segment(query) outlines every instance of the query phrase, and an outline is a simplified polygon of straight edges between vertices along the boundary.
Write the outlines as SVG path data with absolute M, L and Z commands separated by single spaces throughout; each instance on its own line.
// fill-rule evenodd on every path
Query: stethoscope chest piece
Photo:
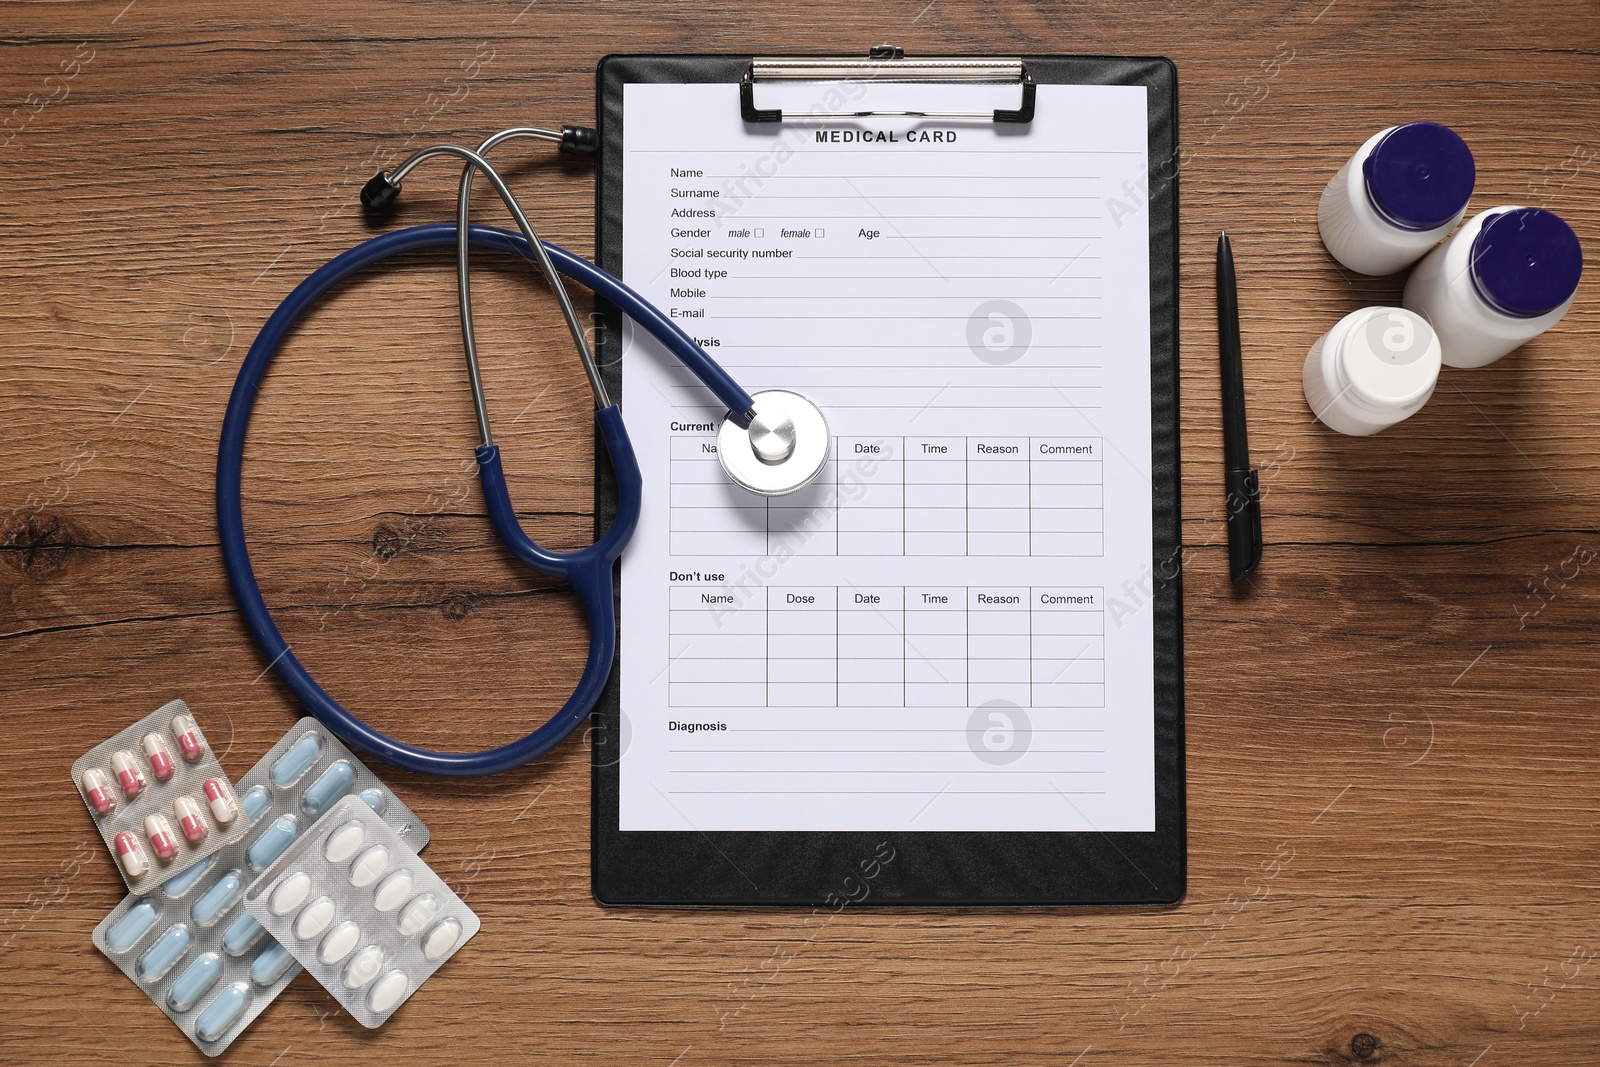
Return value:
M 217 521 L 223 560 L 247 627 L 278 676 L 322 722 L 353 747 L 414 772 L 459 777 L 493 774 L 519 767 L 547 752 L 588 719 L 613 671 L 618 637 L 613 567 L 638 524 L 642 503 L 642 475 L 619 408 L 610 400 L 585 332 L 559 275 L 570 275 L 619 308 L 674 354 L 732 414 L 719 429 L 717 451 L 726 474 L 742 488 L 768 497 L 792 493 L 815 480 L 832 449 L 828 423 L 816 405 L 788 390 L 749 394 L 677 324 L 621 282 L 594 265 L 540 239 L 506 183 L 482 155 L 500 142 L 517 136 L 559 141 L 565 151 L 593 155 L 599 142 L 595 131 L 569 126 L 559 131 L 520 126 L 494 135 L 473 151 L 449 144 L 420 149 L 392 171 L 379 172 L 362 190 L 362 205 L 375 212 L 392 206 L 405 175 L 430 157 L 453 156 L 468 164 L 460 179 L 455 226 L 419 226 L 373 238 L 333 258 L 298 284 L 266 321 L 240 367 L 223 424 L 217 464 Z M 525 565 L 544 576 L 568 582 L 586 614 L 591 635 L 583 674 L 562 708 L 527 737 L 483 752 L 451 753 L 419 748 L 393 739 L 361 721 L 321 688 L 296 658 L 274 622 L 251 567 L 242 514 L 241 478 L 246 431 L 264 376 L 285 337 L 309 308 L 350 275 L 400 253 L 454 243 L 462 337 L 482 443 L 474 451 L 489 520 L 506 548 Z M 587 548 L 554 552 L 535 543 L 522 529 L 507 489 L 498 446 L 493 443 L 476 354 L 471 313 L 469 254 L 474 245 L 513 252 L 535 262 L 553 290 L 594 395 L 596 428 L 615 477 L 617 506 L 605 532 Z M 471 174 L 481 170 L 517 222 L 520 234 L 469 225 Z
M 731 480 L 748 491 L 771 497 L 792 493 L 811 483 L 824 467 L 832 445 L 828 423 L 819 408 L 801 395 L 783 390 L 769 390 L 753 394 L 755 414 L 748 428 L 739 426 L 731 417 L 723 422 L 718 434 L 718 454 L 722 467 Z

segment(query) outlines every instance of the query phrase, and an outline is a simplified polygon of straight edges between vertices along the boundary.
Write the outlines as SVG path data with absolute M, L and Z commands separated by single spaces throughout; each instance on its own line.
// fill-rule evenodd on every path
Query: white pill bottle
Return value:
M 1570 225 L 1552 212 L 1536 208 L 1501 206 L 1480 212 L 1447 242 L 1424 259 L 1409 277 L 1402 304 L 1426 317 L 1440 336 L 1445 364 L 1469 369 L 1491 363 L 1554 326 L 1572 306 L 1582 271 L 1582 248 Z
M 1401 308 L 1369 307 L 1349 313 L 1313 344 L 1304 365 L 1302 386 L 1313 414 L 1328 427 L 1345 435 L 1368 436 L 1406 419 L 1422 408 L 1433 392 L 1441 367 L 1441 343 L 1423 317 Z
M 1317 224 L 1328 252 L 1345 267 L 1364 275 L 1392 274 L 1413 263 L 1446 236 L 1463 217 L 1475 183 L 1475 167 L 1472 155 L 1463 139 L 1449 128 L 1433 122 L 1415 122 L 1387 128 L 1370 137 L 1327 183 L 1319 203 Z

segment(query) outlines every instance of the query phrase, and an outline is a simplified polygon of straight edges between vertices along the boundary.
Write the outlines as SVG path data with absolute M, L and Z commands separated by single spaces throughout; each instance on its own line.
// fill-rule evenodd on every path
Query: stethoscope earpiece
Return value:
M 560 131 L 518 126 L 483 141 L 477 152 L 447 144 L 425 148 L 365 184 L 360 198 L 367 213 L 380 217 L 393 207 L 407 173 L 427 159 L 448 155 L 465 163 L 458 190 L 456 225 L 420 226 L 375 237 L 337 256 L 298 284 L 266 321 L 240 367 L 223 425 L 217 464 L 217 516 L 222 558 L 243 619 L 271 668 L 317 718 L 351 747 L 417 773 L 456 777 L 488 775 L 518 767 L 550 750 L 587 719 L 611 674 L 617 643 L 613 567 L 633 532 L 641 512 L 642 476 L 619 409 L 610 399 L 579 318 L 559 275 L 566 274 L 618 307 L 692 371 L 731 413 L 718 432 L 718 455 L 729 478 L 747 490 L 771 497 L 794 492 L 814 480 L 827 461 L 831 442 L 828 425 L 819 408 L 798 394 L 777 389 L 750 395 L 678 325 L 634 291 L 593 264 L 540 239 L 507 184 L 482 155 L 506 139 L 528 137 L 556 142 L 568 154 L 593 155 L 599 139 L 588 127 L 566 126 Z M 481 441 L 475 453 L 489 518 L 501 540 L 521 562 L 545 576 L 567 580 L 583 605 L 590 627 L 590 649 L 581 678 L 565 704 L 545 724 L 519 740 L 482 752 L 440 752 L 404 743 L 369 726 L 322 689 L 293 654 L 273 620 L 253 573 L 243 522 L 241 485 L 244 440 L 265 372 L 295 322 L 326 293 L 354 273 L 401 253 L 454 244 L 462 337 Z M 506 486 L 498 447 L 493 443 L 476 354 L 471 308 L 469 253 L 473 245 L 524 256 L 540 269 L 556 298 L 594 395 L 596 424 L 615 475 L 617 505 L 606 532 L 588 548 L 559 552 L 542 548 L 522 531 Z M 520 234 L 468 225 L 471 178 L 482 172 L 516 221 Z

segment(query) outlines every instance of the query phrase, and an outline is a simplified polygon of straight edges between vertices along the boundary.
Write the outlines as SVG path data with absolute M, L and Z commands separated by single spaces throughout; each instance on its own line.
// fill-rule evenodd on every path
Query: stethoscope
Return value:
M 636 528 L 641 509 L 642 476 L 618 406 L 610 399 L 581 324 L 560 275 L 568 276 L 619 308 L 693 372 L 729 411 L 717 434 L 717 455 L 727 475 L 742 488 L 767 496 L 784 495 L 808 485 L 825 466 L 831 441 L 826 419 L 813 403 L 792 391 L 772 390 L 749 394 L 687 334 L 624 283 L 581 257 L 540 239 L 505 181 L 484 157 L 494 146 L 516 137 L 554 141 L 570 154 L 593 155 L 597 139 L 592 129 L 567 125 L 560 131 L 527 127 L 505 130 L 484 141 L 476 152 L 454 145 L 436 145 L 417 151 L 391 172 L 380 172 L 364 187 L 361 200 L 371 213 L 386 211 L 398 196 L 403 178 L 424 161 L 443 155 L 463 160 L 455 224 L 420 225 L 375 237 L 335 257 L 300 282 L 265 322 L 241 366 L 224 418 L 217 464 L 217 512 L 223 561 L 244 621 L 272 669 L 313 714 L 349 745 L 396 766 L 430 775 L 468 777 L 500 773 L 538 758 L 565 739 L 592 711 L 611 672 L 618 644 L 612 569 Z M 481 441 L 474 452 L 490 521 L 501 540 L 521 562 L 540 574 L 569 582 L 589 622 L 590 646 L 582 677 L 562 708 L 542 726 L 519 741 L 481 752 L 449 753 L 407 745 L 371 727 L 332 698 L 299 662 L 277 628 L 254 576 L 242 521 L 241 472 L 246 431 L 264 375 L 295 322 L 334 286 L 357 272 L 404 252 L 455 245 L 461 329 Z M 472 247 L 517 254 L 536 263 L 554 293 L 594 395 L 596 424 L 616 479 L 619 500 L 609 528 L 588 548 L 562 552 L 547 550 L 524 534 L 511 503 L 486 410 L 472 321 L 469 258 Z M 469 199 L 474 173 L 482 172 L 515 220 L 520 233 L 469 224 Z

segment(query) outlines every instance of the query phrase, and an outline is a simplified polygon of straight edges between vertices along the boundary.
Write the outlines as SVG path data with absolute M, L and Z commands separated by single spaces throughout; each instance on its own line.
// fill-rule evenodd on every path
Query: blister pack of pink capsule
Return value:
M 173 700 L 90 750 L 73 764 L 72 776 L 130 891 L 141 894 L 241 838 L 248 828 L 232 786 L 185 701 Z
M 218 1056 L 250 1026 L 302 969 L 292 953 L 273 938 L 240 904 L 247 886 L 329 807 L 351 793 L 414 849 L 421 850 L 429 839 L 429 828 L 364 764 L 312 718 L 301 719 L 236 785 L 244 822 L 250 829 L 237 843 L 168 878 L 156 893 L 131 894 L 94 929 L 93 943 L 141 989 L 206 1056 Z

